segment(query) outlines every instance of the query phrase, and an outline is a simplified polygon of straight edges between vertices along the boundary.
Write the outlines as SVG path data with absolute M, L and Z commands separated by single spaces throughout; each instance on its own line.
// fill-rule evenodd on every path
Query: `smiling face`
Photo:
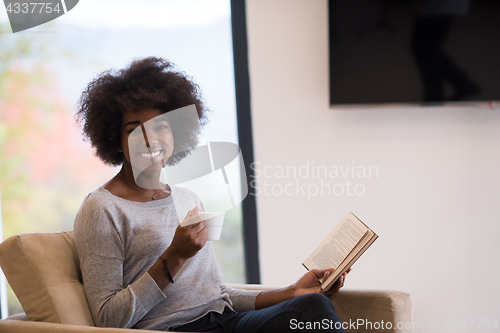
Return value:
M 122 149 L 124 156 L 124 166 L 131 168 L 134 174 L 134 178 L 137 182 L 139 175 L 157 175 L 170 157 L 173 151 L 174 144 L 171 126 L 166 115 L 157 109 L 146 109 L 139 112 L 125 112 L 122 117 L 122 126 L 121 139 Z

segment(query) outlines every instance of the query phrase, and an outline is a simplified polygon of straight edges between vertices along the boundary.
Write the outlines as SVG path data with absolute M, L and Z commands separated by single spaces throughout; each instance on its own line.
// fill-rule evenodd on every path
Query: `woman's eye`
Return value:
M 131 135 L 137 135 L 142 133 L 142 130 L 138 127 L 139 128 L 132 129 L 126 132 L 129 133 Z
M 161 125 L 157 127 L 156 130 L 159 131 L 163 131 L 168 130 L 168 126 L 166 125 Z

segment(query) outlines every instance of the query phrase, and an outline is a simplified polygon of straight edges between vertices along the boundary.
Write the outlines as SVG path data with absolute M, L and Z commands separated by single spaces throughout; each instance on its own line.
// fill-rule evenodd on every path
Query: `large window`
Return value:
M 85 195 L 95 189 L 117 173 L 118 169 L 104 165 L 94 156 L 89 143 L 83 141 L 79 130 L 74 123 L 76 104 L 82 90 L 95 75 L 107 69 L 123 67 L 133 59 L 148 56 L 159 56 L 170 60 L 194 79 L 202 89 L 207 105 L 213 112 L 204 131 L 206 141 L 220 141 L 237 142 L 230 5 L 229 0 L 146 0 L 142 1 L 122 0 L 84 0 L 65 15 L 49 23 L 18 33 L 11 33 L 5 11 L 0 11 L 1 28 L 0 37 L 0 188 L 4 239 L 17 233 L 55 231 L 72 229 L 74 217 Z M 224 280 L 231 283 L 245 283 L 243 252 L 241 204 L 226 213 L 223 232 L 221 240 L 213 243 Z M 14 295 L 9 291 L 9 313 L 15 313 L 22 311 Z

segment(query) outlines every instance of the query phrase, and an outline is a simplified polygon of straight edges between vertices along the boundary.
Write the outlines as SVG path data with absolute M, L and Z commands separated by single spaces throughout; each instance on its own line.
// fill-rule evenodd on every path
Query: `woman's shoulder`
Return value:
M 83 201 L 78 212 L 77 217 L 91 217 L 95 219 L 104 215 L 116 215 L 124 209 L 122 201 L 124 200 L 115 196 L 108 191 L 102 187 L 100 187 L 87 195 L 83 200 Z
M 75 218 L 74 229 L 79 231 L 84 230 L 85 233 L 90 234 L 95 234 L 95 232 L 100 232 L 104 230 L 116 230 L 120 231 L 125 229 L 129 214 L 135 207 L 128 208 L 124 203 L 126 200 L 120 198 L 115 196 L 102 187 L 88 194 L 85 198 Z
M 194 197 L 198 198 L 198 195 L 193 191 L 187 188 L 175 185 L 173 186 L 168 185 L 170 186 L 172 191 L 172 195 L 175 195 L 187 197 Z
M 87 207 L 92 209 L 95 208 L 104 207 L 108 207 L 110 203 L 116 201 L 113 195 L 108 191 L 102 187 L 99 187 L 99 188 L 88 194 L 84 199 L 82 205 L 82 207 Z

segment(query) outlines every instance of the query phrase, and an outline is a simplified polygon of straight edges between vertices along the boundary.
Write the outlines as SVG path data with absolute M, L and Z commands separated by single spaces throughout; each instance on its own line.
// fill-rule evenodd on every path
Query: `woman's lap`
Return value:
M 335 327 L 341 327 L 341 322 L 337 315 L 333 306 L 326 296 L 319 294 L 308 294 L 288 300 L 273 306 L 263 309 L 238 313 L 226 310 L 223 314 L 211 313 L 200 319 L 190 324 L 184 325 L 175 329 L 181 331 L 232 332 L 244 333 L 257 332 L 295 332 L 303 330 L 310 332 L 345 332 L 341 328 L 336 330 Z

